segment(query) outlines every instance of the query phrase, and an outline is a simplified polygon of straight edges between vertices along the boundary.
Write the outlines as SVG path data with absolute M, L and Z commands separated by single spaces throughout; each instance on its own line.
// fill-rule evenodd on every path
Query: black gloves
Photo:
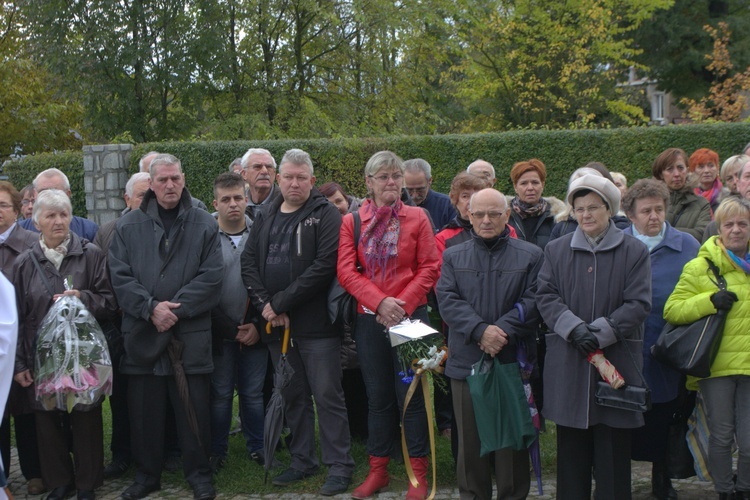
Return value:
M 727 311 L 731 309 L 733 305 L 738 299 L 737 295 L 733 292 L 727 290 L 723 290 L 713 294 L 710 298 L 711 302 L 717 310 L 725 310 Z
M 575 347 L 585 356 L 586 356 L 600 347 L 598 341 L 592 332 L 601 331 L 598 327 L 591 325 L 587 325 L 582 323 L 574 328 L 569 334 L 569 338 Z

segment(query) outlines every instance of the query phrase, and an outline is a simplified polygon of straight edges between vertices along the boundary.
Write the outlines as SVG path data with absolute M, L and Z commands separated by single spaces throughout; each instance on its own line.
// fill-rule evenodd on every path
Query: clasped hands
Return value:
M 495 325 L 489 325 L 483 333 L 478 344 L 481 350 L 492 357 L 495 357 L 509 342 L 508 334 L 502 329 Z
M 573 345 L 577 349 L 586 357 L 589 354 L 600 348 L 598 340 L 594 334 L 594 332 L 598 332 L 602 330 L 592 324 L 581 323 L 572 330 L 569 335 L 568 338 Z
M 394 297 L 387 297 L 381 301 L 377 308 L 376 321 L 380 324 L 384 325 L 387 330 L 400 322 L 406 315 L 406 311 L 402 308 L 406 303 L 405 301 Z

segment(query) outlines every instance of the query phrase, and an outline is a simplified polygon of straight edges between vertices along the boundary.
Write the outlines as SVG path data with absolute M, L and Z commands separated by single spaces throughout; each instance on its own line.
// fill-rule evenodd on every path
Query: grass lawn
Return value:
M 280 492 L 279 488 L 272 485 L 270 479 L 281 471 L 290 461 L 290 455 L 285 447 L 276 454 L 276 458 L 283 464 L 282 469 L 271 470 L 268 482 L 264 483 L 264 469 L 248 458 L 243 437 L 240 432 L 230 436 L 228 458 L 225 466 L 216 477 L 215 486 L 219 492 L 228 495 L 254 493 L 267 493 Z M 439 435 L 436 430 L 437 487 L 456 487 L 456 479 L 450 447 L 450 440 Z M 554 473 L 555 461 L 555 426 L 548 421 L 546 431 L 541 436 L 541 453 L 543 472 L 548 475 Z M 352 440 L 352 453 L 356 466 L 351 487 L 358 485 L 366 476 L 368 469 L 368 459 L 364 442 Z M 408 480 L 403 463 L 392 460 L 389 466 L 389 470 L 392 480 L 392 489 L 407 489 Z M 322 466 L 320 473 L 300 483 L 293 491 L 300 493 L 316 493 L 325 481 L 325 471 Z M 109 406 L 106 401 L 103 407 L 105 451 L 105 462 L 108 463 L 110 458 L 109 447 L 111 423 Z M 181 470 L 175 473 L 163 473 L 162 485 L 188 487 Z M 132 468 L 128 475 L 135 477 Z M 283 492 L 291 492 L 290 488 L 285 488 Z M 235 415 L 237 410 L 235 403 Z

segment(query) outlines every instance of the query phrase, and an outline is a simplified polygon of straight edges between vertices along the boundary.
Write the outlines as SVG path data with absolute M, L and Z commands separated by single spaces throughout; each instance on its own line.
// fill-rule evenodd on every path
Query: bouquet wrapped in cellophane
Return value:
M 34 380 L 36 398 L 46 410 L 58 409 L 69 412 L 78 407 L 97 404 L 104 395 L 112 395 L 112 364 L 105 337 L 97 322 L 78 297 L 65 295 L 56 301 L 45 316 L 37 333 Z M 71 288 L 66 279 L 66 288 Z

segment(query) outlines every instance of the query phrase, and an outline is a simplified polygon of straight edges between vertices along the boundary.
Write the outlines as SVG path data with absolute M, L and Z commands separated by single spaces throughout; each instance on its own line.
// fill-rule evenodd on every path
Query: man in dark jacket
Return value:
M 404 183 L 407 191 L 416 205 L 426 210 L 429 214 L 431 218 L 436 232 L 440 230 L 456 217 L 456 211 L 447 195 L 435 191 L 431 189 L 432 180 L 431 173 L 431 167 L 429 163 L 423 159 L 419 158 L 404 161 Z
M 153 159 L 150 168 L 150 190 L 146 193 L 138 210 L 133 210 L 119 219 L 109 253 L 110 274 L 118 302 L 124 313 L 122 327 L 125 351 L 120 368 L 129 378 L 128 406 L 130 411 L 133 452 L 138 468 L 135 482 L 122 493 L 122 499 L 140 499 L 159 489 L 163 457 L 164 424 L 168 398 L 172 401 L 182 453 L 184 472 L 197 500 L 215 498 L 209 465 L 208 446 L 210 442 L 209 405 L 210 374 L 214 370 L 211 355 L 211 309 L 217 305 L 220 296 L 223 265 L 217 222 L 206 211 L 193 207 L 185 183 L 180 161 L 172 155 L 162 154 Z M 170 357 L 181 358 L 186 380 L 174 375 Z M 179 396 L 177 383 L 186 381 L 189 402 Z M 175 347 L 183 347 L 181 355 L 176 353 Z M 186 410 L 189 404 L 194 410 L 189 414 Z
M 313 166 L 309 155 L 301 150 L 293 149 L 286 152 L 281 162 L 277 178 L 281 195 L 267 209 L 260 212 L 253 227 L 251 241 L 246 244 L 241 261 L 243 279 L 253 305 L 262 318 L 278 329 L 290 328 L 293 341 L 289 346 L 286 360 L 294 370 L 292 381 L 283 393 L 286 418 L 292 432 L 290 447 L 291 463 L 288 469 L 272 480 L 275 485 L 284 486 L 301 480 L 314 474 L 318 468 L 315 445 L 313 396 L 318 414 L 319 430 L 323 461 L 329 467 L 328 478 L 319 493 L 332 496 L 347 490 L 354 467 L 350 451 L 350 435 L 341 381 L 340 347 L 341 339 L 331 326 L 327 312 L 327 291 L 335 275 L 341 217 L 337 209 L 314 186 Z M 268 343 L 272 361 L 276 363 L 280 356 L 281 345 L 276 334 L 272 337 L 262 334 L 263 340 Z
M 543 254 L 537 246 L 511 237 L 507 224 L 509 212 L 504 195 L 491 188 L 474 193 L 470 203 L 470 219 L 473 227 L 471 240 L 446 249 L 440 278 L 437 285 L 437 296 L 443 320 L 450 326 L 449 349 L 450 353 L 445 372 L 451 380 L 453 403 L 458 432 L 458 453 L 457 472 L 460 494 L 489 500 L 492 495 L 492 456 L 479 457 L 481 447 L 471 397 L 466 379 L 473 364 L 479 361 L 484 353 L 499 358 L 502 363 L 515 362 L 519 344 L 529 345 L 539 321 L 535 300 L 537 274 L 542 264 Z M 497 497 L 505 499 L 525 499 L 530 489 L 529 458 L 527 450 L 502 449 L 494 452 L 494 469 L 497 485 Z

